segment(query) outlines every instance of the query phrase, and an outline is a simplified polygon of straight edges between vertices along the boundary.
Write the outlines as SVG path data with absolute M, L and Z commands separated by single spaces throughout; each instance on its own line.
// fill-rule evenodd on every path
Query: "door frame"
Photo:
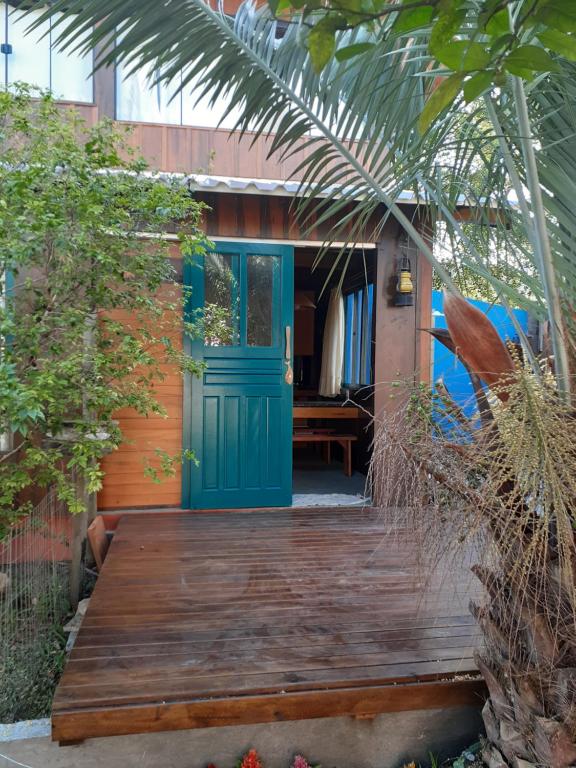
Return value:
M 212 247 L 209 251 L 225 253 L 238 253 L 239 248 L 244 252 L 252 246 L 258 254 L 281 255 L 282 260 L 289 259 L 290 289 L 292 297 L 294 293 L 294 248 L 293 244 L 242 239 L 235 240 L 214 238 Z M 198 378 L 187 372 L 184 376 L 183 389 L 183 409 L 182 442 L 183 450 L 191 450 L 194 436 L 193 419 L 195 396 L 202 386 Z M 192 314 L 193 300 L 190 291 L 194 285 L 194 276 L 192 271 L 195 267 L 193 260 L 187 259 L 183 267 L 184 319 L 190 319 Z M 192 502 L 193 486 L 191 460 L 182 460 L 182 491 L 181 508 L 186 509 L 201 509 L 201 506 L 194 506 Z M 290 341 L 291 349 L 291 359 L 293 365 L 294 323 L 294 312 L 293 301 L 291 315 L 282 300 L 280 323 L 280 347 L 283 343 L 285 326 L 289 325 L 292 330 Z M 194 342 L 187 334 L 183 333 L 183 348 L 186 354 L 192 356 L 197 355 L 204 348 L 201 341 Z M 286 469 L 290 482 L 290 502 L 292 495 L 292 443 L 290 440 L 290 450 L 286 452 L 289 465 Z M 292 433 L 292 407 L 290 407 L 290 436 Z M 262 348 L 262 356 L 266 356 L 269 348 Z M 293 386 L 290 390 L 292 403 L 293 401 Z M 254 348 L 257 357 L 259 348 Z M 286 287 L 282 286 L 281 295 Z

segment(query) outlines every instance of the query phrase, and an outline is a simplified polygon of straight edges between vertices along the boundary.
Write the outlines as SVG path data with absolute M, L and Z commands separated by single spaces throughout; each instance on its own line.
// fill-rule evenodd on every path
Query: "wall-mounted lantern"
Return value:
M 394 305 L 398 307 L 412 306 L 414 302 L 414 287 L 412 279 L 410 259 L 404 254 L 400 259 L 398 269 L 398 274 L 394 301 Z

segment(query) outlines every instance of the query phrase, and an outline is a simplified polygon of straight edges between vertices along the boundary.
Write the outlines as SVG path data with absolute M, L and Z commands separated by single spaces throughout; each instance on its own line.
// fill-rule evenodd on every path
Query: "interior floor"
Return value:
M 329 465 L 324 461 L 320 453 L 312 448 L 305 446 L 300 446 L 294 452 L 293 477 L 293 506 L 314 506 L 362 504 L 368 501 L 365 492 L 366 476 L 356 471 L 349 478 L 344 474 L 343 463 L 334 458 Z

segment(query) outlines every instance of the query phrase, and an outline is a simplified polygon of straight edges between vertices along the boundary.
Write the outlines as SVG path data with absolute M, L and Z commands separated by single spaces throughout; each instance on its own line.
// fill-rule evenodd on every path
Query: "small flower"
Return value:
M 296 755 L 293 762 L 292 768 L 311 768 L 311 767 L 307 760 L 301 755 Z
M 252 749 L 247 753 L 239 764 L 239 768 L 263 768 L 262 764 L 256 750 Z

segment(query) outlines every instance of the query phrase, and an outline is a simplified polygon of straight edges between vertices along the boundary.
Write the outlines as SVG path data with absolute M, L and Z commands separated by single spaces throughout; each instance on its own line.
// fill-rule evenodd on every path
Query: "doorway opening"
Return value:
M 294 256 L 294 340 L 293 433 L 293 506 L 346 506 L 369 503 L 366 486 L 372 439 L 375 301 L 375 249 L 357 250 L 341 259 L 337 269 L 332 269 L 338 253 L 329 252 L 314 266 L 319 251 L 312 248 L 296 248 Z

